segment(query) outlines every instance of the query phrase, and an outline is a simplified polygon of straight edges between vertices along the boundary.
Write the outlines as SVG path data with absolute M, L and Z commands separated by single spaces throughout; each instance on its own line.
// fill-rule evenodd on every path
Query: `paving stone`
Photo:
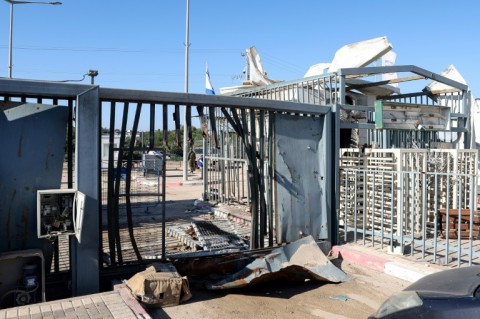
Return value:
M 5 318 L 9 319 L 12 318 L 17 318 L 18 316 L 18 312 L 16 308 L 12 309 L 7 309 Z
M 24 316 L 28 316 L 28 317 L 30 316 L 30 312 L 28 307 L 20 307 L 22 308 L 18 308 L 18 316 L 20 317 Z

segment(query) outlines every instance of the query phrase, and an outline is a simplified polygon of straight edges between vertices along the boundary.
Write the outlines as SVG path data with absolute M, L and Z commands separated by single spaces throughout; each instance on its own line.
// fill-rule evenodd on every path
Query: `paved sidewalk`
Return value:
M 351 244 L 347 244 L 339 246 L 332 246 L 332 254 L 342 259 L 347 262 L 356 264 L 379 271 L 403 280 L 414 282 L 427 275 L 440 271 L 449 269 L 441 266 L 430 264 L 427 262 L 415 263 L 399 256 L 380 253 L 368 248 L 362 246 Z
M 114 291 L 48 302 L 28 305 L 24 306 L 0 310 L 0 319 L 14 318 L 25 319 L 55 319 L 59 318 L 72 319 L 131 319 L 142 318 L 146 319 L 151 318 L 147 313 L 133 297 L 128 292 L 121 288 Z

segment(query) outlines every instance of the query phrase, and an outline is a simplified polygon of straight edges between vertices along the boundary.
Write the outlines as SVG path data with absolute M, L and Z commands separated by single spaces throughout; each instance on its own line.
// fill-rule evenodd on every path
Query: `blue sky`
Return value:
M 211 79 L 217 93 L 219 87 L 238 85 L 245 63 L 241 53 L 252 44 L 256 46 L 269 77 L 278 80 L 300 79 L 312 64 L 331 61 L 336 50 L 346 44 L 386 35 L 398 54 L 396 64 L 412 64 L 439 73 L 450 64 L 454 65 L 466 79 L 475 96 L 480 97 L 479 61 L 480 27 L 478 21 L 480 6 L 477 1 L 466 0 L 450 1 L 382 1 L 378 0 L 362 1 L 347 0 L 339 1 L 302 0 L 296 1 L 276 0 L 190 0 L 190 57 L 189 92 L 204 93 L 205 64 L 208 60 Z M 24 4 L 14 6 L 13 77 L 49 80 L 79 80 L 89 68 L 100 71 L 95 83 L 105 87 L 111 87 L 184 92 L 185 0 L 140 1 L 82 0 L 63 0 L 62 6 Z M 0 1 L 0 76 L 7 77 L 9 21 L 9 4 Z

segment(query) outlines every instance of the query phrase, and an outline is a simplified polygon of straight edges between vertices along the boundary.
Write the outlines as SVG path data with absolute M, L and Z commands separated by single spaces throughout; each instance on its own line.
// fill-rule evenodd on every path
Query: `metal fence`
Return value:
M 388 156 L 379 157 L 359 156 L 356 150 L 343 150 L 341 159 L 340 178 L 340 199 L 339 222 L 341 239 L 345 242 L 360 242 L 365 245 L 378 246 L 386 251 L 409 255 L 420 255 L 422 259 L 429 260 L 434 263 L 462 265 L 466 264 L 479 263 L 480 249 L 478 240 L 480 236 L 480 216 L 477 211 L 476 197 L 477 191 L 477 152 L 468 150 L 461 151 L 450 150 L 414 152 L 408 150 L 400 157 L 406 167 L 397 171 L 397 162 Z M 459 151 L 461 155 L 456 157 L 450 155 Z

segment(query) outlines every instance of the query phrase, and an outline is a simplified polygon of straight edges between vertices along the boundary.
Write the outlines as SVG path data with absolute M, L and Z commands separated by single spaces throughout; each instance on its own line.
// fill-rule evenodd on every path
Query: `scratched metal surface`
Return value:
M 325 117 L 312 117 L 285 115 L 277 115 L 275 119 L 275 179 L 277 183 L 276 199 L 277 221 L 277 241 L 282 242 L 291 242 L 310 234 L 315 239 L 328 239 L 329 215 L 327 211 L 329 197 L 329 193 L 334 188 L 327 185 L 328 177 L 326 162 L 330 158 L 326 153 L 326 141 L 328 137 L 325 128 Z
M 56 107 L 37 113 L 26 113 L 26 117 L 16 119 L 8 122 L 4 112 L 0 111 L 0 143 L 1 147 L 0 158 L 0 252 L 33 248 L 41 248 L 48 256 L 48 251 L 52 251 L 52 244 L 44 239 L 37 239 L 36 208 L 36 193 L 38 189 L 60 188 L 63 161 L 65 152 L 66 131 L 67 123 L 67 107 Z

